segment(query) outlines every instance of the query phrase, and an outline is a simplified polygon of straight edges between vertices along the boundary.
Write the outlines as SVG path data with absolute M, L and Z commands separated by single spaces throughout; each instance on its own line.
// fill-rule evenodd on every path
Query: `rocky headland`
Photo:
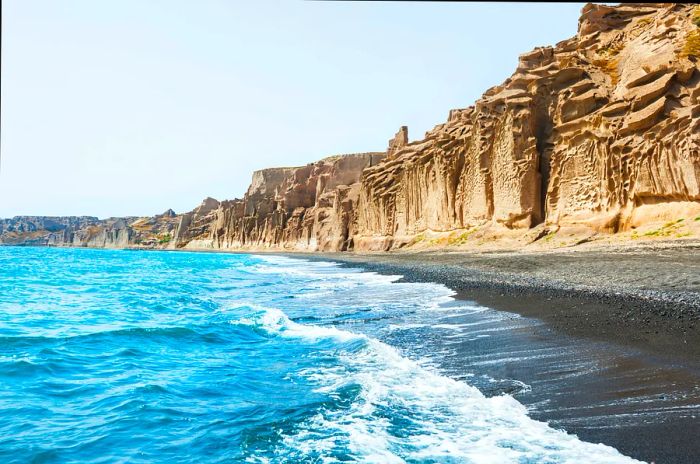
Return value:
M 438 125 L 419 140 L 409 141 L 407 126 L 400 127 L 385 151 L 334 156 L 300 167 L 272 168 L 254 172 L 251 184 L 243 198 L 223 201 L 207 198 L 193 211 L 178 215 L 170 210 L 160 216 L 99 219 L 92 217 L 22 217 L 0 220 L 0 244 L 22 245 L 294 251 L 372 251 L 442 249 L 531 249 L 573 246 L 590 241 L 698 238 L 700 227 L 700 7 L 680 4 L 626 4 L 611 6 L 588 4 L 583 8 L 577 35 L 550 47 L 541 47 L 520 56 L 518 67 L 508 80 L 486 91 L 471 107 L 450 110 L 447 121 Z

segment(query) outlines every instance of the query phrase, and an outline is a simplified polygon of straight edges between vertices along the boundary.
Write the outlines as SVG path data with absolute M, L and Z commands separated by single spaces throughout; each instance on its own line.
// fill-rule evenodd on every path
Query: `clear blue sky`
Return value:
M 515 70 L 518 55 L 536 46 L 551 45 L 575 34 L 581 4 L 497 4 L 332 2 L 208 0 L 6 0 L 2 2 L 2 164 L 0 174 L 0 218 L 19 214 L 120 216 L 157 214 L 170 207 L 179 212 L 190 210 L 208 195 L 222 200 L 243 195 L 253 170 L 266 167 L 302 165 L 331 154 L 383 150 L 400 125 L 408 125 L 410 140 L 421 138 L 425 131 L 444 121 L 450 109 L 470 106 L 487 88 L 500 83 Z

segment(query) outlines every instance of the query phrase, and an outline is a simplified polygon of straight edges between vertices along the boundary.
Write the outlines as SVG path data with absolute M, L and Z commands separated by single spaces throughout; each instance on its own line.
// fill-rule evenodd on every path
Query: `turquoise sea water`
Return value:
M 399 276 L 382 276 L 325 263 L 271 256 L 220 254 L 0 247 L 0 463 L 217 463 L 221 462 L 528 463 L 633 462 L 612 448 L 585 442 L 528 417 L 526 408 L 506 393 L 485 397 L 466 374 L 460 381 L 441 372 L 430 360 L 439 355 L 417 329 L 454 314 L 496 318 L 484 308 L 453 300 L 451 291 L 438 284 L 397 283 Z

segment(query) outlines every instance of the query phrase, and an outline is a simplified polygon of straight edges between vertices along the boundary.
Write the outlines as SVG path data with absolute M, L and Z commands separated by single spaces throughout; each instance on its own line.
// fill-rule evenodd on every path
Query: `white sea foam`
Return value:
M 323 261 L 311 261 L 294 258 L 289 258 L 278 256 L 268 256 L 256 255 L 256 257 L 264 261 L 267 264 L 259 264 L 255 265 L 255 271 L 264 274 L 278 274 L 282 272 L 287 275 L 292 275 L 296 276 L 318 278 L 322 276 L 329 277 L 329 283 L 337 285 L 343 285 L 348 283 L 361 282 L 366 285 L 382 285 L 394 282 L 402 278 L 402 275 L 385 275 L 372 272 L 361 272 L 356 269 L 345 269 L 341 267 L 339 263 Z
M 624 463 L 637 462 L 604 445 L 583 442 L 576 437 L 529 418 L 526 407 L 508 395 L 487 398 L 477 389 L 465 383 L 451 379 L 400 355 L 397 350 L 379 341 L 331 327 L 321 327 L 294 323 L 281 310 L 260 308 L 253 318 L 234 322 L 253 325 L 274 335 L 296 338 L 310 343 L 326 337 L 341 341 L 362 340 L 362 344 L 351 349 L 334 348 L 339 361 L 335 366 L 307 369 L 299 374 L 315 384 L 318 392 L 333 395 L 345 387 L 359 387 L 359 392 L 349 407 L 325 410 L 301 424 L 294 433 L 284 436 L 283 443 L 285 452 L 292 450 L 305 454 L 312 452 L 320 453 L 324 462 L 337 462 L 330 453 L 338 448 L 347 449 L 358 461 L 371 463 L 436 462 L 502 463 Z
M 284 312 L 275 308 L 267 308 L 257 305 L 247 305 L 256 310 L 254 314 L 249 317 L 238 319 L 230 322 L 235 325 L 246 325 L 260 328 L 272 334 L 290 338 L 304 338 L 310 340 L 316 340 L 324 338 L 334 338 L 340 341 L 347 341 L 367 337 L 338 329 L 331 326 L 327 327 L 312 325 L 305 325 L 296 323 L 288 318 Z

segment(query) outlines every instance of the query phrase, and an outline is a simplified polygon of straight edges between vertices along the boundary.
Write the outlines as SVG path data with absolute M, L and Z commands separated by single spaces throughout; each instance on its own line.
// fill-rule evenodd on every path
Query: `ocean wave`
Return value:
M 321 462 L 337 462 L 339 450 L 347 449 L 351 457 L 366 462 L 398 463 L 409 462 L 538 463 L 627 463 L 636 462 L 608 446 L 583 442 L 576 437 L 529 418 L 526 407 L 509 395 L 487 398 L 477 388 L 445 376 L 401 355 L 396 349 L 375 339 L 335 328 L 299 324 L 292 321 L 280 309 L 259 307 L 252 317 L 238 320 L 231 323 L 252 326 L 281 337 L 303 339 L 311 344 L 325 338 L 341 342 L 362 341 L 362 345 L 351 350 L 336 346 L 339 365 L 307 369 L 300 374 L 316 385 L 316 391 L 333 395 L 356 385 L 360 393 L 349 407 L 323 410 L 297 427 L 293 433 L 285 435 L 277 453 L 283 459 L 316 454 Z
M 332 338 L 342 342 L 356 340 L 369 340 L 366 336 L 344 331 L 331 326 L 326 327 L 314 325 L 305 325 L 294 322 L 281 310 L 274 308 L 269 308 L 258 305 L 249 305 L 256 311 L 250 316 L 231 321 L 231 324 L 252 327 L 260 329 L 270 334 L 293 338 L 303 338 L 309 340 L 315 340 L 327 338 Z
M 457 299 L 449 288 L 438 284 L 397 282 L 401 276 L 383 276 L 337 265 L 271 256 L 171 253 L 118 253 L 96 262 L 95 258 L 110 252 L 71 250 L 41 250 L 43 267 L 0 281 L 0 349 L 3 368 L 0 431 L 12 440 L 0 445 L 0 462 L 19 463 L 45 459 L 67 462 L 340 462 L 501 463 L 632 462 L 611 448 L 587 443 L 528 417 L 526 408 L 509 395 L 487 397 L 481 393 L 522 392 L 528 387 L 512 379 L 496 379 L 480 391 L 490 380 L 472 364 L 497 357 L 480 358 L 479 340 L 490 335 L 488 346 L 500 344 L 499 331 L 526 325 L 524 321 Z M 32 259 L 33 250 L 16 250 L 18 263 Z M 497 356 L 523 356 L 506 347 L 496 347 Z M 452 360 L 458 368 L 447 377 L 451 367 L 443 360 Z M 470 339 L 467 351 L 457 349 Z

